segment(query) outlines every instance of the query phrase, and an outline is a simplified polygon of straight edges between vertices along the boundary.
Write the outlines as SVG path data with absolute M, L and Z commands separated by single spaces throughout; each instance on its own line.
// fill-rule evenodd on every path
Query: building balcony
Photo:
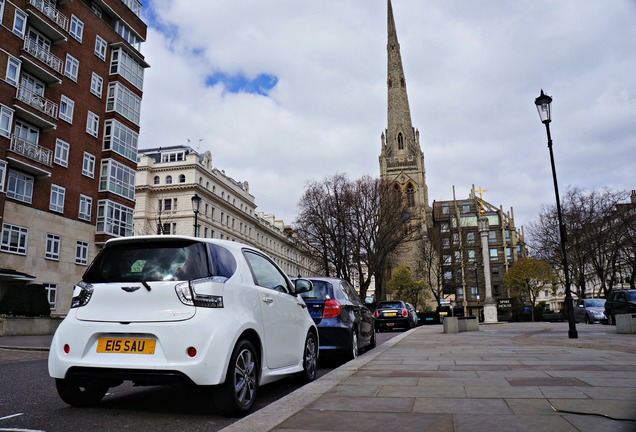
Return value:
M 39 13 L 33 13 L 32 9 L 27 9 L 29 15 L 29 23 L 48 37 L 55 43 L 66 41 L 66 32 L 68 34 L 69 18 L 59 12 L 54 3 L 47 0 L 29 0 L 29 5 L 33 7 L 47 18 L 43 18 Z
M 52 151 L 48 149 L 38 146 L 38 145 L 19 137 L 15 135 L 11 135 L 10 147 L 9 150 L 50 167 L 52 164 Z
M 24 44 L 24 50 L 53 70 L 59 74 L 63 74 L 63 70 L 64 64 L 63 60 L 54 55 L 48 50 L 45 49 L 32 40 L 27 38 Z
M 23 86 L 20 86 L 17 91 L 16 98 L 43 113 L 54 119 L 57 119 L 58 106 L 55 102 L 51 101 L 40 95 Z

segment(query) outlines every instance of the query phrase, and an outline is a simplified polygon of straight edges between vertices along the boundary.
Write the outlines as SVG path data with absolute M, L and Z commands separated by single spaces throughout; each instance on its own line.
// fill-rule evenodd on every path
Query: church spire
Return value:
M 413 151 L 419 147 L 412 124 L 410 111 L 402 62 L 393 13 L 391 0 L 388 0 L 388 35 L 387 50 L 388 58 L 387 67 L 388 117 L 388 126 L 386 140 L 387 144 L 394 149 L 404 149 Z

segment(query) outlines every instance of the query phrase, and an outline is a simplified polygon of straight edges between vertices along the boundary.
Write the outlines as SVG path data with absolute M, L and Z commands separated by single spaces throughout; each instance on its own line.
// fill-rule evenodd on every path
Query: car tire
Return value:
M 609 314 L 608 317 L 608 325 L 615 325 L 615 316 L 613 314 Z
M 58 394 L 63 401 L 68 404 L 75 407 L 86 407 L 94 405 L 100 402 L 108 391 L 109 387 L 102 383 L 94 381 L 84 381 L 82 382 L 70 379 L 55 379 Z
M 315 380 L 317 376 L 318 349 L 319 349 L 316 335 L 310 331 L 307 335 L 303 350 L 303 371 L 296 374 L 297 379 L 304 383 L 307 383 Z
M 221 415 L 232 417 L 240 417 L 244 416 L 250 412 L 252 408 L 258 392 L 258 381 L 259 361 L 255 350 L 251 342 L 245 339 L 241 339 L 236 345 L 233 350 L 224 383 L 216 387 L 213 393 L 214 404 Z
M 349 347 L 345 358 L 347 361 L 352 360 L 358 357 L 359 353 L 359 344 L 358 333 L 355 327 L 352 331 L 349 344 Z
M 367 348 L 367 350 L 369 350 L 375 348 L 377 345 L 376 333 L 375 328 L 372 328 L 372 334 L 370 340 L 370 342 Z

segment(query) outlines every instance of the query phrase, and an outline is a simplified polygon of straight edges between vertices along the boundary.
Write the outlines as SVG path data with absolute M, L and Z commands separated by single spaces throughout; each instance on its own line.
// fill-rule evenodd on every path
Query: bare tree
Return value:
M 372 278 L 375 277 L 376 298 L 384 299 L 385 270 L 391 260 L 391 255 L 410 233 L 405 228 L 408 223 L 400 194 L 396 192 L 387 184 L 378 179 L 366 176 L 352 182 L 342 174 L 337 174 L 320 182 L 311 182 L 299 203 L 300 212 L 295 224 L 298 235 L 310 246 L 311 254 L 323 264 L 322 269 L 326 275 L 332 274 L 345 279 L 351 282 L 351 272 L 354 268 L 360 276 L 360 296 L 365 297 Z
M 429 288 L 435 299 L 438 306 L 440 304 L 440 300 L 444 297 L 443 282 L 442 251 L 442 238 L 439 226 L 429 228 L 428 232 L 418 240 L 418 251 L 422 264 L 424 285 Z

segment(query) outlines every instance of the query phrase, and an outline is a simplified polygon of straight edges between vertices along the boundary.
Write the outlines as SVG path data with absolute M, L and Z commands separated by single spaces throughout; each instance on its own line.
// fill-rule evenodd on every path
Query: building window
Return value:
M 100 178 L 99 191 L 109 191 L 132 200 L 134 199 L 135 174 L 135 170 L 131 169 L 120 163 L 112 159 L 106 159 L 102 161 Z
M 161 225 L 158 224 L 157 231 L 158 229 L 158 234 L 165 235 L 175 235 L 176 233 L 176 223 L 165 223 Z
M 103 150 L 112 150 L 132 161 L 136 161 L 137 157 L 138 134 L 132 130 L 116 120 L 106 120 L 104 127 Z
M 155 185 L 159 185 L 160 183 L 160 178 L 159 176 L 155 176 L 153 180 L 153 184 Z
M 6 70 L 5 81 L 17 88 L 19 79 L 21 66 L 21 62 L 17 59 L 11 56 L 8 56 L 7 68 Z
M 182 175 L 179 175 L 179 183 L 185 183 L 186 179 L 185 175 L 184 174 L 180 174 Z
M 98 137 L 99 129 L 99 116 L 90 111 L 88 111 L 87 117 L 86 132 L 91 135 L 95 137 Z
M 59 118 L 67 122 L 72 124 L 74 107 L 74 101 L 63 95 L 61 97 L 59 108 L 59 115 L 58 113 Z
M 60 252 L 60 247 L 61 239 L 59 235 L 47 233 L 46 239 L 45 258 L 52 260 L 59 260 Z
M 496 243 L 497 240 L 496 233 L 495 231 L 489 231 L 488 234 L 488 242 L 492 244 L 492 243 Z
M 51 185 L 50 200 L 49 209 L 52 211 L 63 213 L 64 209 L 65 188 L 61 187 L 57 185 Z
M 407 201 L 407 206 L 410 207 L 414 207 L 415 205 L 415 190 L 412 184 L 408 183 L 406 191 Z
M 0 193 L 5 191 L 5 177 L 7 169 L 7 163 L 4 161 L 0 160 Z
M 110 74 L 119 74 L 134 86 L 141 90 L 143 89 L 144 67 L 140 64 L 122 48 L 120 48 L 112 51 L 111 55 Z
M 441 232 L 448 232 L 450 231 L 448 223 L 442 223 L 441 226 Z
M 89 245 L 88 242 L 76 241 L 75 263 L 79 265 L 87 265 L 88 261 L 88 249 Z
M 102 97 L 103 85 L 103 78 L 94 72 L 92 74 L 91 81 L 90 92 L 96 96 L 100 98 Z
M 78 218 L 82 220 L 90 221 L 92 212 L 92 198 L 85 195 L 80 194 L 79 211 Z
M 470 206 L 469 202 L 463 202 L 462 204 L 462 208 L 461 212 L 464 213 L 469 213 L 470 211 Z
M 446 237 L 442 239 L 442 246 L 445 250 L 446 249 L 450 248 L 450 239 L 447 237 Z
M 69 34 L 78 41 L 82 43 L 82 37 L 84 25 L 82 21 L 77 18 L 76 16 L 72 15 L 71 17 L 69 29 Z
M 32 203 L 34 179 L 34 177 L 26 175 L 16 171 L 10 170 L 9 172 L 6 195 L 10 198 L 27 203 Z
M 168 175 L 167 177 L 166 175 L 166 180 L 165 182 L 167 185 L 172 184 L 172 176 Z
M 82 170 L 82 174 L 87 177 L 94 178 L 94 172 L 96 159 L 94 155 L 90 154 L 91 153 L 84 152 L 83 159 Z
M 109 234 L 117 236 L 133 236 L 133 209 L 108 200 L 102 200 L 98 202 L 96 229 L 96 234 Z
M 94 14 L 100 18 L 102 17 L 102 9 L 98 5 L 93 2 L 91 2 L 91 9 Z
M 494 275 L 499 275 L 500 271 L 499 272 L 499 267 L 495 266 L 491 268 L 491 273 Z
M 53 311 L 56 307 L 57 290 L 57 286 L 56 284 L 44 283 L 43 286 L 45 289 L 47 293 L 47 297 L 51 311 L 52 309 Z
M 468 232 L 466 236 L 467 242 L 469 244 L 474 244 L 475 242 L 475 233 L 473 232 Z
M 70 148 L 69 144 L 64 141 L 60 139 L 56 139 L 56 142 L 54 158 L 54 162 L 66 168 L 68 165 L 69 148 Z
M 25 13 L 16 7 L 14 17 L 13 33 L 17 35 L 22 39 L 24 39 L 26 28 L 27 21 L 27 17 Z
M 11 134 L 11 127 L 13 119 L 13 115 L 14 111 L 11 109 L 3 105 L 0 105 L 0 135 L 9 138 Z
M 2 237 L 0 243 L 0 251 L 19 254 L 22 255 L 26 255 L 28 235 L 28 229 L 23 227 L 4 223 L 2 227 Z
M 125 24 L 122 21 L 118 20 L 115 23 L 115 30 L 117 34 L 118 34 L 132 46 L 138 51 L 140 50 L 141 40 L 139 40 L 132 30 Z
M 164 153 L 161 155 L 161 161 L 162 163 L 173 162 L 184 161 L 185 159 L 185 152 L 181 151 L 180 152 L 176 152 Z
M 457 233 L 453 233 L 452 235 L 453 245 L 455 246 L 459 245 L 459 234 Z
M 490 261 L 497 261 L 498 259 L 498 249 L 496 248 L 490 248 L 489 252 L 490 256 Z
M 506 257 L 508 261 L 511 261 L 512 259 L 512 248 L 508 247 L 505 248 L 506 252 Z
M 104 61 L 106 60 L 107 42 L 97 34 L 96 38 L 94 54 L 100 59 Z
M 37 145 L 39 141 L 39 129 L 34 127 L 29 124 L 21 122 L 16 120 L 15 125 L 14 131 L 14 135 L 32 144 Z
M 476 259 L 476 253 L 474 249 L 469 249 L 468 252 L 468 261 L 470 262 L 474 262 Z
M 169 198 L 167 199 L 159 199 L 158 203 L 159 207 L 159 212 L 164 211 L 168 212 L 169 211 L 176 210 L 177 206 L 177 199 L 175 198 L 173 199 Z
M 74 81 L 78 81 L 77 80 L 79 65 L 79 61 L 69 54 L 67 54 L 66 57 L 64 75 L 68 77 Z
M 110 112 L 114 111 L 120 114 L 125 118 L 137 125 L 140 123 L 140 118 L 141 98 L 119 83 L 117 82 L 109 84 L 106 107 L 106 111 Z
M 403 136 L 400 132 L 398 135 L 398 148 L 399 150 L 403 150 L 404 148 Z

